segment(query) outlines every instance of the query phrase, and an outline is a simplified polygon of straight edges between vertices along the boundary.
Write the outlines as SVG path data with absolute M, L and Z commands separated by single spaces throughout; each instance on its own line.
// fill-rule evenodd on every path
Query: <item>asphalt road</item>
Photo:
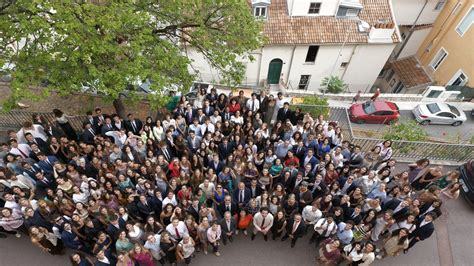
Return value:
M 424 128 L 431 138 L 442 141 L 457 143 L 459 143 L 459 140 L 464 141 L 469 141 L 474 134 L 474 119 L 471 118 L 470 112 L 466 112 L 467 121 L 461 125 L 456 127 L 449 125 L 431 125 L 421 126 Z M 389 129 L 390 125 L 376 124 L 363 124 L 351 123 L 353 129 L 356 130 L 374 132 L 381 134 Z M 408 119 L 409 120 L 413 120 L 414 118 L 410 110 L 401 110 L 400 112 L 401 116 L 400 120 Z
M 389 266 L 408 265 L 424 266 L 439 265 L 471 265 L 474 260 L 474 254 L 472 250 L 474 235 L 472 228 L 472 222 L 474 218 L 474 210 L 461 198 L 456 201 L 448 202 L 445 206 L 444 214 L 435 222 L 436 233 L 427 240 L 419 242 L 407 255 L 403 254 L 397 257 L 387 258 L 382 261 L 377 261 L 372 265 L 385 265 Z M 316 254 L 316 246 L 308 244 L 309 234 L 304 238 L 298 241 L 295 248 L 291 249 L 289 241 L 264 241 L 260 234 L 253 242 L 249 237 L 239 234 L 234 241 L 226 246 L 222 245 L 220 250 L 221 256 L 217 257 L 210 252 L 207 256 L 199 252 L 190 264 L 195 265 L 221 266 L 226 265 L 243 265 L 247 266 L 260 265 L 305 265 L 315 265 L 313 259 Z M 25 235 L 18 239 L 10 235 L 7 239 L 0 239 L 0 266 L 41 266 L 45 265 L 52 266 L 70 265 L 67 256 L 53 256 L 43 252 L 32 244 Z M 405 169 L 406 164 L 401 164 L 396 171 Z M 445 171 L 451 170 L 451 167 L 445 167 Z

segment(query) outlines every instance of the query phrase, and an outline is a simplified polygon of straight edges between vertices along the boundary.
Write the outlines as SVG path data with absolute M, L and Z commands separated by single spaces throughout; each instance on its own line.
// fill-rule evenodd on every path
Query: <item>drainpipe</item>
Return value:
M 291 75 L 292 66 L 295 52 L 296 48 L 296 44 L 293 48 L 292 54 L 289 64 L 289 69 L 287 79 L 285 86 L 286 89 L 288 89 L 289 80 Z
M 427 4 L 429 0 L 425 0 L 425 2 L 421 10 L 413 23 L 412 27 L 410 28 L 408 36 L 403 41 L 401 48 L 400 48 L 396 54 L 394 59 L 398 59 L 398 58 L 405 47 L 410 39 L 413 33 L 417 23 Z
M 261 78 L 260 77 L 261 67 L 262 63 L 263 51 L 264 48 L 262 46 L 261 51 L 259 54 L 258 71 L 256 84 L 257 88 L 259 87 Z

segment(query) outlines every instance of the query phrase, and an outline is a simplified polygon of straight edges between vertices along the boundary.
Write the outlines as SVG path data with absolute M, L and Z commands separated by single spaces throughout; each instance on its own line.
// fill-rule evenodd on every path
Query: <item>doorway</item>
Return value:
M 268 84 L 278 84 L 279 82 L 282 68 L 283 62 L 281 59 L 273 59 L 269 64 L 268 74 L 267 79 Z

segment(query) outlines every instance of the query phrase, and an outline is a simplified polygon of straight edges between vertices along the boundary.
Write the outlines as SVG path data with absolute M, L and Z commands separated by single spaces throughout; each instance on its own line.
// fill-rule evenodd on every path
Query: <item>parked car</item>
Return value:
M 389 101 L 381 100 L 377 100 L 375 101 L 369 101 L 362 103 L 358 104 L 354 104 L 350 107 L 349 112 L 349 117 L 352 122 L 359 123 L 365 123 L 386 124 L 399 120 L 400 114 L 398 106 L 394 103 Z
M 474 206 L 474 160 L 470 160 L 464 164 L 460 166 L 459 166 L 458 170 L 460 171 L 460 176 L 459 181 L 461 185 L 461 193 L 468 203 L 472 206 Z
M 467 120 L 465 113 L 454 106 L 450 104 L 444 103 L 428 103 L 426 104 L 420 104 L 412 111 L 414 115 L 416 120 L 422 125 L 435 124 L 449 124 L 454 126 L 458 126 Z

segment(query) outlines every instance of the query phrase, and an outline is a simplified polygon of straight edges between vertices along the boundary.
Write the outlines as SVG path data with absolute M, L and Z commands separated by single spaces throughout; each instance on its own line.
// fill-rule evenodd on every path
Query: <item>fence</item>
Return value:
M 408 141 L 398 140 L 392 140 L 393 158 L 400 160 L 406 160 L 415 161 L 422 158 L 427 158 L 431 160 L 448 161 L 460 163 L 464 162 L 470 159 L 474 158 L 474 145 L 464 144 L 453 144 L 429 142 Z M 385 140 L 382 139 L 358 137 L 354 135 L 349 118 L 347 109 L 342 107 L 330 107 L 329 120 L 332 121 L 337 121 L 343 132 L 344 140 L 349 140 L 352 144 L 360 146 L 362 150 L 369 150 Z M 315 109 L 320 109 L 322 106 L 314 106 Z M 305 108 L 311 108 L 307 104 Z
M 22 127 L 23 123 L 27 121 L 32 121 L 33 114 L 38 114 L 48 121 L 55 121 L 55 117 L 53 113 L 49 112 L 41 112 L 19 111 L 15 110 L 7 113 L 0 113 L 0 128 L 11 129 L 18 129 Z M 77 131 L 82 131 L 83 127 L 83 122 L 86 118 L 86 116 L 75 116 L 75 117 L 68 119 L 72 127 Z

